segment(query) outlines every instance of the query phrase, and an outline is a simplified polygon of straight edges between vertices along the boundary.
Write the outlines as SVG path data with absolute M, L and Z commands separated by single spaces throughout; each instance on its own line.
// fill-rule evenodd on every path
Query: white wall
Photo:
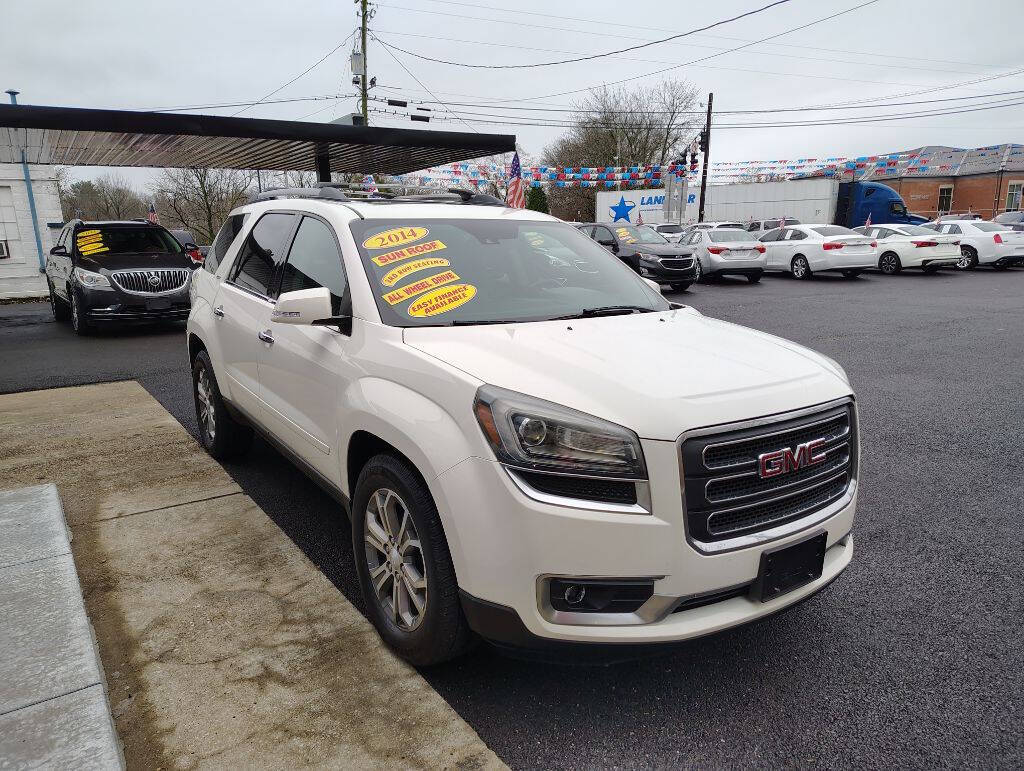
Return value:
M 627 217 L 616 221 L 636 225 L 641 216 L 645 224 L 663 223 L 664 219 L 664 204 L 665 188 L 654 189 L 611 191 L 599 191 L 596 196 L 595 207 L 596 222 L 616 222 L 612 207 L 624 203 L 618 210 Z
M 38 256 L 22 168 L 21 164 L 0 164 L 0 241 L 6 241 L 11 256 L 0 260 L 0 298 L 44 296 L 47 292 L 45 278 L 39 272 Z M 30 171 L 44 254 L 52 247 L 60 229 L 47 227 L 51 223 L 63 223 L 52 166 L 30 166 Z

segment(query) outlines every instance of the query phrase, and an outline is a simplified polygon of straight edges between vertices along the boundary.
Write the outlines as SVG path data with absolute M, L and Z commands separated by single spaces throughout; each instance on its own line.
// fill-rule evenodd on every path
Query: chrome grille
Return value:
M 134 270 L 113 272 L 111 276 L 116 286 L 127 292 L 135 294 L 157 294 L 171 292 L 181 289 L 188 281 L 190 274 L 189 269 L 161 269 L 143 270 Z
M 853 404 L 843 404 L 817 413 L 748 428 L 711 433 L 686 439 L 681 448 L 688 535 L 697 541 L 711 542 L 754 533 L 813 514 L 843 497 L 856 477 L 856 425 Z M 759 474 L 759 455 L 788 448 L 793 452 L 798 445 L 820 439 L 825 441 L 820 449 L 825 460 L 764 479 Z

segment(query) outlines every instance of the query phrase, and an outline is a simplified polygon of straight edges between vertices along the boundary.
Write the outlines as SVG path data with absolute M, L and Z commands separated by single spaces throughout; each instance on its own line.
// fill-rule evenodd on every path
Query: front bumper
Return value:
M 74 287 L 89 324 L 102 325 L 131 325 L 186 321 L 189 315 L 191 305 L 189 291 L 190 281 L 186 283 L 180 290 L 149 297 L 126 292 L 115 286 L 108 289 Z
M 585 504 L 561 504 L 537 500 L 522 491 L 498 462 L 469 457 L 434 480 L 438 509 L 452 518 L 451 527 L 446 527 L 470 624 L 484 637 L 520 647 L 536 640 L 567 643 L 650 644 L 687 640 L 753 621 L 803 600 L 830 582 L 850 563 L 853 547 L 851 533 L 856 503 L 856 487 L 829 518 L 759 545 L 711 554 L 701 552 L 688 541 L 684 521 L 678 449 L 676 442 L 641 440 L 650 478 L 648 489 L 650 514 L 588 509 Z M 551 576 L 585 578 L 646 578 L 653 581 L 654 596 L 636 613 L 619 621 L 554 614 L 545 599 L 546 582 Z M 745 589 L 757 579 L 762 551 L 797 542 L 821 530 L 827 533 L 824 571 L 819 579 L 767 602 L 751 599 Z M 727 590 L 737 590 L 724 599 L 701 606 L 693 600 Z
M 662 283 L 673 283 L 692 282 L 696 280 L 697 272 L 695 258 L 688 256 L 679 256 L 681 257 L 661 258 L 657 259 L 641 258 L 639 262 L 640 274 L 644 277 Z

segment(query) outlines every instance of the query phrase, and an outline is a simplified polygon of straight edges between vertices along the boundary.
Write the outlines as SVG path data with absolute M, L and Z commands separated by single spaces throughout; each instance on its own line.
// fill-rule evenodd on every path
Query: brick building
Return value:
M 1024 145 L 1006 144 L 968 150 L 939 146 L 928 146 L 901 152 L 902 157 L 927 158 L 927 169 L 900 162 L 898 176 L 881 176 L 870 172 L 862 178 L 887 184 L 898 192 L 911 212 L 931 218 L 938 214 L 975 212 L 988 219 L 1004 211 L 1014 211 L 1022 209 L 1022 191 L 1024 187 Z

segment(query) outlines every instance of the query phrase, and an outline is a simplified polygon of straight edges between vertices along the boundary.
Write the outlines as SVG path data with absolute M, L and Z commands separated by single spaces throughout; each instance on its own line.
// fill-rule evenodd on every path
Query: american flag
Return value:
M 509 180 L 506 198 L 506 205 L 512 208 L 525 208 L 525 204 L 524 183 L 521 177 L 521 166 L 517 151 L 513 158 L 509 172 Z
M 366 174 L 363 179 L 362 184 L 371 197 L 377 195 L 379 191 L 372 175 Z
M 865 222 L 865 227 L 871 226 L 871 214 L 869 213 Z
M 155 206 L 153 202 L 151 202 L 148 207 L 147 220 L 151 223 L 155 224 L 159 224 L 159 217 L 156 211 Z

